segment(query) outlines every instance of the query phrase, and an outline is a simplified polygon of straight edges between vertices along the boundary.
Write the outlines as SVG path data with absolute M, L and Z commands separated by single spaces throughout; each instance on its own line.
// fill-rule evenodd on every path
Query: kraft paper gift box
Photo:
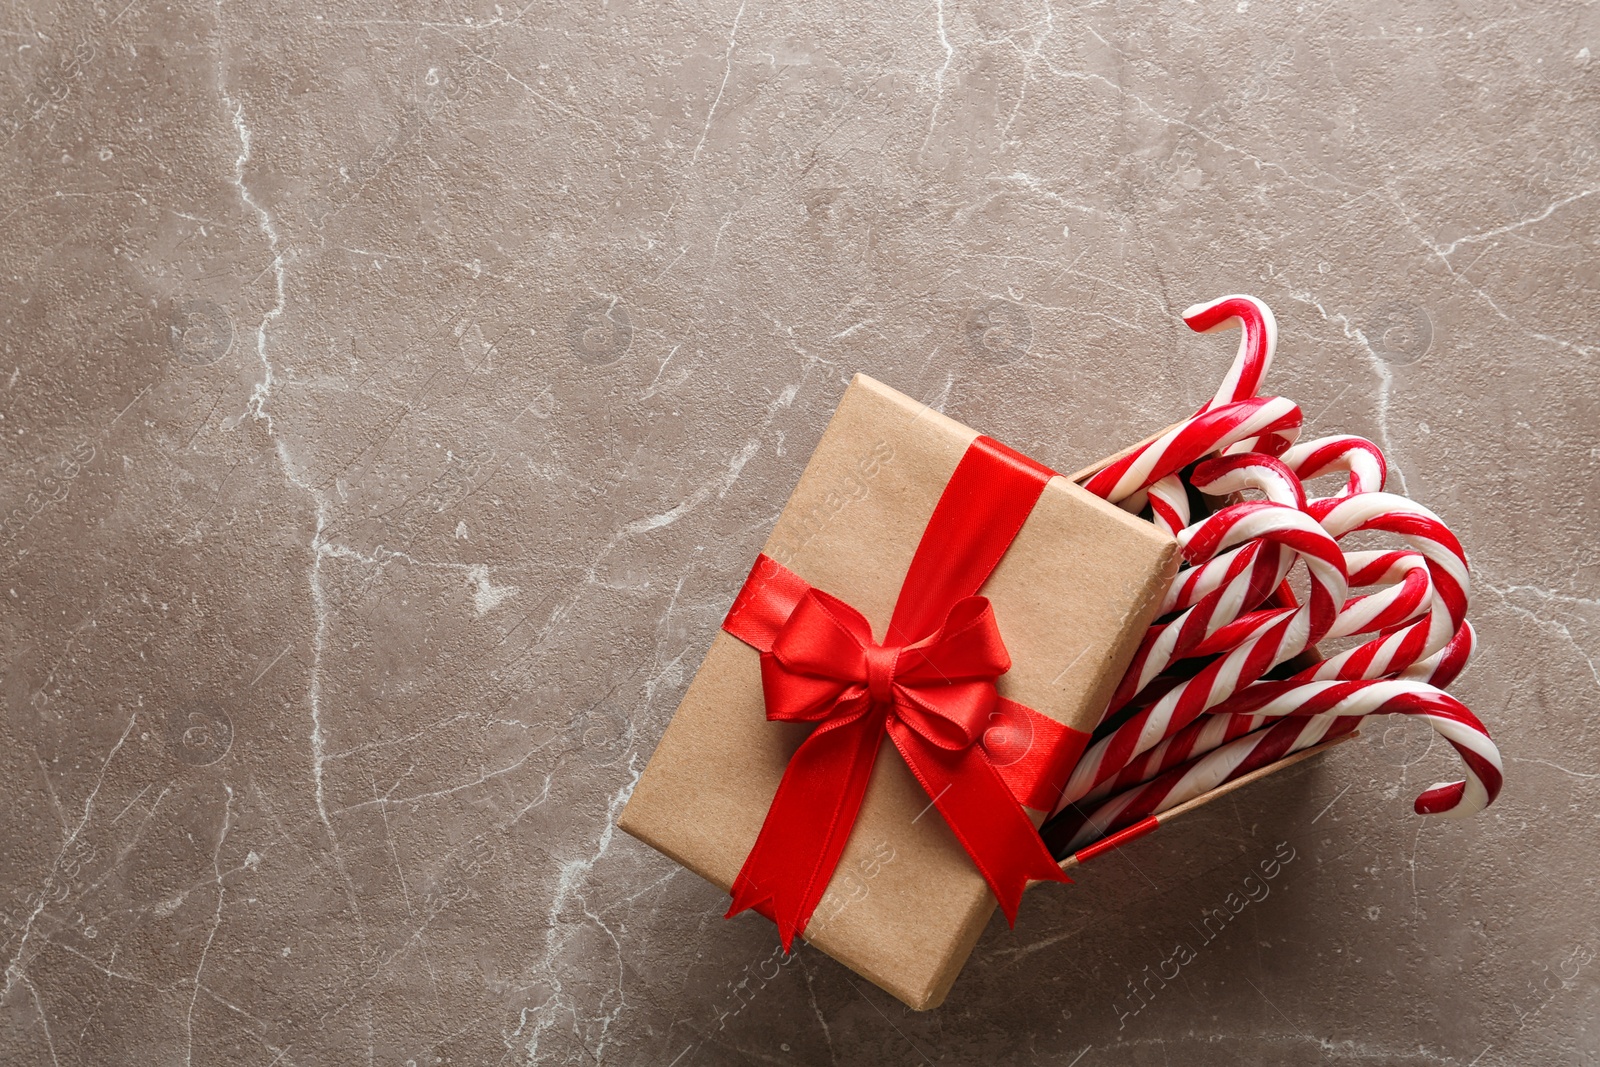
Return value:
M 1087 493 L 1067 477 L 1053 476 L 1044 486 L 1024 524 L 979 592 L 989 600 L 1012 665 L 996 682 L 999 694 L 1086 736 L 1091 732 L 1160 604 L 1179 562 L 1177 542 L 1156 527 Z M 854 377 L 763 550 L 765 556 L 861 612 L 881 639 L 912 559 L 942 495 L 977 432 L 867 377 Z M 893 744 L 879 750 L 860 809 L 826 890 L 802 937 L 915 1009 L 941 1003 L 997 905 L 990 887 Z M 621 828 L 728 891 L 756 842 L 787 765 L 812 727 L 767 719 L 759 652 L 721 629 L 620 817 Z M 1047 813 L 1028 809 L 1034 825 Z

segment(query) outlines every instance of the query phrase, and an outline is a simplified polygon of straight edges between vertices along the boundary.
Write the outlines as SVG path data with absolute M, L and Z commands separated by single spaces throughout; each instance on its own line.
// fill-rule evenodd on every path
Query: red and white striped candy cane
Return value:
M 1409 622 L 1428 609 L 1432 598 L 1432 588 L 1428 560 L 1419 552 L 1380 550 L 1376 551 L 1347 551 L 1345 555 L 1351 588 L 1384 586 L 1384 591 L 1348 600 L 1325 638 L 1334 639 L 1384 630 Z
M 1215 407 L 1182 423 L 1156 439 L 1108 465 L 1085 482 L 1084 488 L 1108 501 L 1125 506 L 1150 485 L 1208 455 L 1241 442 L 1255 442 L 1253 450 L 1275 455 L 1284 452 L 1296 439 L 1304 418 L 1298 406 L 1280 397 L 1247 399 Z
M 1348 591 L 1343 556 L 1336 543 L 1310 515 L 1292 508 L 1267 502 L 1253 501 L 1230 506 L 1183 532 L 1180 543 L 1190 561 L 1206 559 L 1231 546 L 1255 539 L 1281 544 L 1306 561 L 1311 580 L 1309 601 L 1285 618 L 1259 632 L 1162 696 L 1154 705 L 1137 712 L 1113 732 L 1091 745 L 1078 763 L 1063 794 L 1063 803 L 1077 800 L 1102 781 L 1114 777 L 1123 766 L 1263 674 L 1319 641 L 1331 626 Z
M 1393 494 L 1371 493 L 1313 503 L 1312 512 L 1323 511 L 1323 527 L 1337 539 L 1357 530 L 1385 530 L 1402 534 L 1419 551 L 1412 553 L 1351 553 L 1347 558 L 1363 569 L 1351 576 L 1351 585 L 1373 584 L 1375 569 L 1400 567 L 1405 573 L 1400 585 L 1384 593 L 1349 600 L 1326 637 L 1337 638 L 1377 630 L 1391 630 L 1380 637 L 1315 664 L 1294 676 L 1301 681 L 1376 679 L 1393 675 L 1441 650 L 1463 626 L 1467 605 L 1468 570 L 1459 542 L 1438 517 L 1422 506 Z M 1282 617 L 1282 610 L 1244 614 L 1188 647 L 1189 656 L 1215 654 Z M 1427 617 L 1393 630 L 1411 618 L 1425 581 L 1429 589 Z M 1418 573 L 1417 556 L 1425 561 L 1427 575 Z
M 1245 552 L 1227 554 L 1229 569 L 1215 588 L 1169 623 L 1149 627 L 1104 713 L 1109 716 L 1126 705 L 1175 662 L 1192 654 L 1190 650 L 1220 628 L 1228 625 L 1243 612 L 1257 605 L 1280 584 L 1294 558 L 1293 554 L 1281 552 L 1277 546 L 1255 543 Z
M 1308 746 L 1352 731 L 1365 714 L 1395 713 L 1420 715 L 1457 748 L 1468 765 L 1468 780 L 1433 787 L 1416 800 L 1419 813 L 1471 812 L 1494 800 L 1503 782 L 1497 749 L 1472 713 L 1437 689 L 1455 678 L 1474 651 L 1475 633 L 1465 619 L 1469 585 L 1466 556 L 1448 528 L 1428 509 L 1381 491 L 1388 471 L 1380 449 L 1367 439 L 1343 434 L 1295 445 L 1302 416 L 1286 399 L 1256 396 L 1272 358 L 1277 328 L 1270 311 L 1254 297 L 1232 296 L 1187 310 L 1184 320 L 1197 331 L 1242 326 L 1240 349 L 1219 391 L 1193 417 L 1102 470 L 1085 483 L 1089 490 L 1134 512 L 1149 502 L 1154 523 L 1179 538 L 1189 565 L 1173 582 L 1160 610 L 1179 617 L 1152 627 L 1110 705 L 1110 713 L 1133 714 L 1089 748 L 1072 776 L 1057 812 L 1077 802 L 1074 812 L 1055 816 L 1045 829 L 1053 847 L 1070 832 L 1069 850 Z M 1266 671 L 1323 639 L 1364 633 L 1381 636 L 1281 681 L 1259 681 Z M 1189 486 L 1214 496 L 1260 489 L 1270 503 L 1238 505 L 1191 526 Z M 1408 540 L 1411 551 L 1341 552 L 1327 543 L 1359 530 L 1390 532 Z M 1331 497 L 1307 499 L 1301 483 L 1338 470 L 1349 473 L 1345 485 Z M 1299 606 L 1283 578 L 1300 557 L 1312 572 L 1308 604 Z M 1173 667 L 1179 659 L 1216 657 L 1190 678 Z M 1302 542 L 1297 545 L 1260 512 L 1276 506 L 1275 520 Z M 1345 599 L 1350 586 L 1382 590 Z M 1318 540 L 1305 526 L 1307 516 L 1319 523 Z M 1183 469 L 1201 460 L 1186 485 Z M 1096 800 L 1103 801 L 1087 818 L 1080 813 Z
M 1426 559 L 1432 588 L 1432 605 L 1427 617 L 1406 627 L 1315 665 L 1296 677 L 1303 681 L 1385 677 L 1443 649 L 1465 622 L 1470 584 L 1467 560 L 1458 539 L 1435 513 L 1409 499 L 1388 493 L 1367 493 L 1310 504 L 1311 512 L 1319 515 L 1323 528 L 1337 539 L 1358 531 L 1381 531 L 1398 534 Z
M 1207 737 L 1230 738 L 1257 728 L 1268 718 L 1264 715 L 1247 712 L 1233 712 L 1230 708 L 1250 708 L 1270 694 L 1262 690 L 1267 684 L 1288 688 L 1276 698 L 1281 701 L 1302 698 L 1306 709 L 1325 704 L 1328 692 L 1318 687 L 1296 687 L 1291 683 L 1267 683 L 1246 689 L 1188 730 L 1202 725 L 1208 732 Z M 1476 634 L 1470 623 L 1464 623 L 1446 646 L 1428 659 L 1412 664 L 1398 677 L 1402 680 L 1426 684 L 1440 691 L 1448 686 L 1468 663 L 1476 647 Z M 1320 738 L 1307 734 L 1297 737 L 1286 751 L 1297 751 L 1314 743 L 1348 733 L 1360 724 L 1361 713 L 1334 717 L 1331 726 Z M 1133 778 L 1131 771 L 1118 776 L 1116 789 L 1126 789 L 1171 767 L 1175 761 L 1166 759 L 1158 761 L 1143 778 Z M 1310 722 L 1333 718 L 1324 712 L 1308 720 L 1295 715 L 1281 720 L 1280 727 L 1287 731 L 1293 728 L 1283 724 L 1303 721 Z M 1190 752 L 1202 754 L 1209 749 L 1202 741 L 1188 745 Z M 1163 746 L 1157 746 L 1153 753 L 1161 752 Z
M 1427 560 L 1420 553 L 1400 551 L 1346 552 L 1345 557 L 1350 587 L 1388 586 L 1379 592 L 1347 599 L 1324 639 L 1335 639 L 1404 626 L 1434 604 Z M 1186 656 L 1194 657 L 1221 654 L 1283 618 L 1293 609 L 1276 608 L 1246 613 L 1187 647 Z M 1389 640 L 1387 636 L 1371 643 L 1373 647 L 1366 656 L 1343 654 L 1345 660 L 1358 661 L 1364 669 L 1372 665 L 1386 666 L 1390 661 L 1374 653 Z M 1347 677 L 1379 677 L 1379 673 L 1356 673 Z
M 1351 731 L 1358 719 L 1319 716 L 1311 718 L 1288 718 L 1228 742 L 1165 771 L 1144 784 L 1119 792 L 1084 814 L 1081 802 L 1078 817 L 1064 816 L 1058 825 L 1047 824 L 1047 840 L 1057 855 L 1068 854 L 1112 832 L 1191 800 L 1225 783 L 1282 759 L 1287 755 Z M 1250 716 L 1230 716 L 1222 721 L 1233 718 L 1250 721 Z
M 1206 714 L 1131 761 L 1113 777 L 1101 782 L 1076 802 L 1081 811 L 1103 797 L 1123 792 L 1153 779 L 1158 775 L 1271 723 L 1271 719 L 1266 716 Z
M 1386 480 L 1387 466 L 1381 450 L 1372 441 L 1353 435 L 1334 435 L 1295 445 L 1282 454 L 1282 461 L 1301 481 L 1308 481 L 1334 471 L 1346 471 L 1349 475 L 1346 486 L 1334 496 L 1343 497 L 1365 492 L 1381 492 Z
M 1271 365 L 1276 343 L 1277 329 L 1274 315 L 1264 302 L 1252 296 L 1235 294 L 1189 307 L 1183 314 L 1184 323 L 1197 332 L 1211 332 L 1236 326 L 1242 329 L 1240 345 L 1234 361 L 1214 397 L 1199 409 L 1198 414 L 1202 414 L 1213 407 L 1255 397 Z
M 1174 536 L 1183 528 L 1190 524 L 1190 511 L 1187 491 L 1183 480 L 1179 474 L 1170 474 L 1149 485 L 1147 499 L 1152 511 L 1152 520 L 1157 527 Z
M 1114 780 L 1100 785 L 1079 803 L 1080 809 L 1104 796 L 1126 792 L 1242 736 L 1254 733 L 1272 719 L 1262 714 L 1230 713 L 1219 707 L 1125 767 Z M 1224 780 L 1230 780 L 1293 752 L 1353 731 L 1360 723 L 1361 715 L 1335 716 L 1324 714 L 1308 718 L 1293 716 L 1282 718 L 1274 727 L 1278 741 L 1266 741 L 1239 762 Z M 1465 623 L 1448 645 L 1429 659 L 1412 665 L 1401 676 L 1404 680 L 1425 683 L 1442 690 L 1456 678 L 1474 652 L 1476 637 L 1470 623 Z M 1130 794 L 1128 801 L 1110 812 L 1093 816 L 1096 825 L 1111 823 L 1115 830 L 1149 814 L 1156 814 L 1195 796 L 1185 792 L 1178 776 L 1141 794 Z M 1260 697 L 1248 689 L 1228 703 L 1243 706 Z M 1202 784 L 1208 779 L 1203 775 L 1181 780 L 1191 786 Z M 1313 690 L 1302 694 L 1308 699 L 1323 695 Z
M 1466 707 L 1434 685 L 1413 679 L 1384 681 L 1319 683 L 1311 687 L 1290 682 L 1263 683 L 1243 705 L 1260 704 L 1257 712 L 1210 716 L 1200 727 L 1212 739 L 1232 736 L 1291 706 L 1297 709 L 1266 729 L 1256 730 L 1207 752 L 1199 742 L 1190 748 L 1203 754 L 1168 768 L 1145 783 L 1126 788 L 1078 820 L 1065 818 L 1050 833 L 1058 855 L 1074 851 L 1106 834 L 1173 807 L 1297 751 L 1350 732 L 1368 714 L 1410 714 L 1424 719 L 1461 754 L 1469 775 L 1466 781 L 1434 784 L 1415 800 L 1414 809 L 1420 814 L 1470 815 L 1489 806 L 1504 787 L 1501 757 L 1482 723 Z M 1426 673 L 1447 684 L 1470 656 L 1475 639 L 1471 626 L 1466 624 L 1449 645 L 1430 661 Z M 1130 780 L 1119 775 L 1118 784 Z
M 1268 501 L 1304 511 L 1307 505 L 1307 498 L 1300 478 L 1279 458 L 1260 453 L 1238 453 L 1208 459 L 1198 464 L 1191 475 L 1191 482 L 1200 492 L 1214 496 L 1223 496 L 1252 489 L 1261 491 Z
M 1254 733 L 1271 718 L 1260 713 L 1228 713 L 1228 706 L 1248 707 L 1266 695 L 1252 687 L 1127 765 L 1114 779 L 1099 785 L 1078 803 L 1081 808 L 1105 795 L 1128 793 L 1123 802 L 1108 810 L 1098 810 L 1085 821 L 1103 829 L 1076 840 L 1071 849 L 1150 814 L 1157 814 L 1202 793 L 1219 769 L 1231 768 L 1223 780 L 1230 780 L 1291 753 L 1349 732 L 1358 726 L 1362 716 L 1323 713 L 1309 718 L 1296 715 L 1283 718 L 1273 727 L 1271 740 L 1262 729 L 1255 744 L 1241 745 L 1202 772 L 1164 777 L 1160 784 L 1155 778 L 1240 738 Z M 1444 649 L 1406 669 L 1401 678 L 1443 689 L 1457 677 L 1475 650 L 1475 630 L 1465 622 Z M 1388 564 L 1384 557 L 1417 557 L 1411 553 L 1370 553 L 1375 558 L 1354 573 L 1353 584 L 1376 584 L 1374 569 Z M 1303 696 L 1307 710 L 1314 699 L 1320 707 L 1329 699 L 1323 689 L 1288 688 L 1288 697 Z M 1402 560 L 1408 575 L 1417 574 L 1415 562 Z M 1425 802 L 1429 805 L 1448 798 L 1448 794 Z M 1136 788 L 1147 781 L 1153 784 L 1142 791 Z M 1292 683 L 1261 683 L 1283 687 Z
M 1259 546 L 1226 555 L 1227 569 L 1213 579 L 1207 592 L 1175 621 L 1150 627 L 1105 713 L 1114 714 L 1176 660 L 1191 655 L 1191 648 L 1263 601 L 1283 580 L 1295 557 L 1273 546 L 1264 550 Z M 1282 463 L 1270 456 L 1252 453 L 1203 461 L 1196 469 L 1193 479 L 1198 489 L 1220 495 L 1256 488 L 1272 502 L 1302 510 L 1307 502 L 1298 480 Z M 1151 486 L 1151 501 L 1158 523 L 1171 529 L 1180 513 L 1176 506 L 1163 501 L 1170 483 L 1177 483 L 1177 492 L 1185 494 L 1180 516 L 1187 519 L 1187 499 L 1178 476 L 1172 475 Z M 1173 523 L 1161 521 L 1164 512 L 1173 516 Z M 1175 582 L 1168 592 L 1178 589 L 1185 583 Z
M 1432 656 L 1411 665 L 1401 672 L 1400 677 L 1409 680 L 1425 682 L 1441 689 L 1447 688 L 1465 667 L 1476 649 L 1476 633 L 1470 623 L 1464 622 L 1447 646 Z
M 1216 457 L 1199 463 L 1189 480 L 1200 491 L 1216 497 L 1251 489 L 1260 490 L 1269 501 L 1305 510 L 1306 497 L 1300 478 L 1278 458 L 1261 453 L 1245 452 Z M 1190 512 L 1184 480 L 1179 474 L 1169 474 L 1148 487 L 1149 498 L 1155 523 L 1173 536 L 1190 524 Z
M 1299 478 L 1280 460 L 1272 456 L 1255 452 L 1231 452 L 1196 464 L 1192 472 L 1191 480 L 1196 489 L 1211 496 L 1226 496 L 1252 489 L 1261 491 L 1268 501 L 1306 510 L 1307 498 Z M 1278 601 L 1286 606 L 1296 602 L 1292 592 L 1283 582 L 1286 572 L 1293 562 L 1292 555 L 1278 549 L 1281 568 Z
M 1262 553 L 1272 553 L 1274 565 L 1279 561 L 1276 547 L 1252 542 L 1220 554 L 1212 559 L 1180 571 L 1166 593 L 1158 614 L 1164 616 L 1190 608 L 1234 578 L 1240 566 L 1251 566 Z M 1292 553 L 1282 563 L 1282 572 L 1286 574 L 1293 561 Z M 1240 564 L 1239 557 L 1246 557 L 1246 563 Z
M 1460 702 L 1428 683 L 1406 679 L 1297 682 L 1261 682 L 1235 697 L 1228 710 L 1236 714 L 1305 717 L 1344 717 L 1377 714 L 1405 714 L 1423 719 L 1460 754 L 1467 768 L 1467 778 L 1460 782 L 1434 784 L 1414 801 L 1419 814 L 1470 814 L 1483 809 L 1499 795 L 1503 782 L 1503 769 L 1499 753 L 1483 724 Z
M 1155 508 L 1158 522 L 1174 533 L 1188 524 L 1187 503 L 1181 499 L 1181 482 L 1166 482 L 1183 467 L 1205 455 L 1232 447 L 1239 451 L 1254 451 L 1253 443 L 1263 439 L 1269 442 L 1261 451 L 1282 452 L 1298 433 L 1299 419 L 1296 413 L 1292 432 L 1278 422 L 1288 413 L 1280 398 L 1255 399 L 1260 386 L 1271 364 L 1277 336 L 1275 317 L 1265 303 L 1252 296 L 1237 294 L 1189 307 L 1183 314 L 1184 322 L 1199 333 L 1239 326 L 1242 330 L 1240 346 L 1232 365 L 1215 395 L 1184 423 L 1123 459 L 1090 480 L 1086 488 L 1112 502 L 1121 503 L 1148 489 L 1177 514 L 1166 513 L 1160 504 Z M 1255 401 L 1250 409 L 1237 409 L 1227 418 L 1217 418 L 1217 409 Z

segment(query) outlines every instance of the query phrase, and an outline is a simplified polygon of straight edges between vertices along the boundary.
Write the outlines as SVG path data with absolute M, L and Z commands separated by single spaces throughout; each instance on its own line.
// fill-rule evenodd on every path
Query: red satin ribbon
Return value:
M 767 719 L 818 724 L 790 760 L 756 842 L 733 885 L 729 917 L 751 907 L 775 920 L 785 949 L 804 930 L 826 890 L 856 820 L 882 740 L 887 735 L 975 863 L 1011 923 L 1029 880 L 1067 881 L 1022 806 L 1050 810 L 1088 736 L 996 693 L 995 682 L 1011 665 L 988 599 L 976 595 L 1020 530 L 1053 472 L 991 439 L 979 436 L 969 447 L 941 496 L 909 567 L 883 643 L 875 642 L 868 621 L 855 609 L 761 554 L 722 625 L 727 632 L 759 650 Z

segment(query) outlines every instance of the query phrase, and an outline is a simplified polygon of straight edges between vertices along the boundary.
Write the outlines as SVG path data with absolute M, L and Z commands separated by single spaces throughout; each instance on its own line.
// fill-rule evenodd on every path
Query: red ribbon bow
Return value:
M 995 682 L 1012 665 L 988 599 L 975 595 L 1014 539 L 1053 472 L 985 437 L 970 445 L 934 511 L 903 584 L 884 644 L 874 641 L 869 622 L 848 603 L 809 584 L 762 554 L 722 626 L 759 651 L 767 719 L 818 724 L 790 760 L 756 842 L 733 885 L 730 916 L 752 907 L 776 920 L 785 950 L 805 928 L 825 891 L 857 817 L 882 740 L 887 735 L 982 874 L 1011 923 L 1029 880 L 1067 881 L 1023 807 L 1049 810 L 1088 737 L 997 693 Z

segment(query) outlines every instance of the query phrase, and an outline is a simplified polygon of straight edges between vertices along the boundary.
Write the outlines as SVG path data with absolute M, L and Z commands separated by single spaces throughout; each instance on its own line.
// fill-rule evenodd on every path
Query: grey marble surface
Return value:
M 9 1064 L 1203 1064 L 1593 1064 L 1600 1060 L 1599 766 L 1600 658 L 1600 379 L 1596 247 L 1600 234 L 1600 12 L 1591 4 L 1247 3 L 779 5 L 78 2 L 8 4 L 0 21 L 0 396 L 4 729 L 0 744 L 0 1059 Z M 1482 654 L 1456 687 L 1502 741 L 1509 785 L 1496 807 L 1467 823 L 1423 822 L 1408 802 L 1455 767 L 1425 732 L 1394 725 L 1228 798 L 1028 899 L 1014 933 L 997 918 L 943 1009 L 914 1015 L 810 948 L 781 962 L 764 919 L 720 920 L 725 898 L 611 825 L 847 380 L 863 370 L 1064 470 L 1192 411 L 1224 371 L 1234 339 L 1190 335 L 1176 317 L 1186 304 L 1236 290 L 1268 300 L 1283 330 L 1270 388 L 1302 403 L 1312 433 L 1361 432 L 1386 446 L 1398 487 L 1446 516 L 1472 552 Z M 1282 841 L 1293 852 L 1269 892 L 1144 1001 L 1129 992 Z

